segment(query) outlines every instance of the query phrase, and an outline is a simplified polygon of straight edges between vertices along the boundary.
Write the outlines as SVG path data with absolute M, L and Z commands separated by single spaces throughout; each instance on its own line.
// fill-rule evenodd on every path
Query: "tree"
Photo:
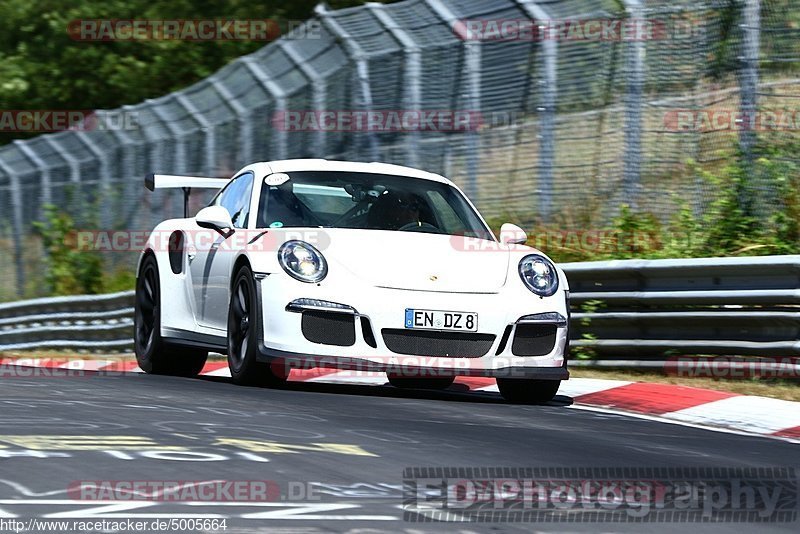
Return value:
M 221 3 L 210 0 L 4 0 L 0 5 L 0 110 L 110 109 L 163 95 L 187 86 L 208 76 L 235 58 L 252 52 L 265 45 L 264 41 L 109 41 L 105 42 L 77 41 L 69 37 L 67 30 L 70 21 L 85 19 L 258 19 L 305 20 L 312 16 L 316 0 L 231 0 Z M 333 0 L 328 3 L 333 9 L 362 4 L 361 0 Z M 0 134 L 0 144 L 26 135 L 8 132 Z

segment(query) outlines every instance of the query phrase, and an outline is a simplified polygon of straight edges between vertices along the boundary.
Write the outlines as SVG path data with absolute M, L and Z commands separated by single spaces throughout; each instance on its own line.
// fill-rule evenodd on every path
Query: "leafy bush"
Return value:
M 52 205 L 47 205 L 45 209 L 45 222 L 33 222 L 35 231 L 41 239 L 45 251 L 44 276 L 48 294 L 58 295 L 98 294 L 129 290 L 135 288 L 135 272 L 125 265 L 112 270 L 99 251 L 79 245 L 76 241 L 77 230 L 75 222 L 72 216 Z
M 790 254 L 800 253 L 800 167 L 784 155 L 800 153 L 800 147 L 774 146 L 758 148 L 759 157 L 749 166 L 742 157 L 736 158 L 720 170 L 710 172 L 691 160 L 686 163 L 696 178 L 715 192 L 715 197 L 696 214 L 685 199 L 675 198 L 676 209 L 669 221 L 663 222 L 646 209 L 635 210 L 626 205 L 620 206 L 617 216 L 587 237 L 580 229 L 563 229 L 554 224 L 541 224 L 534 218 L 513 221 L 529 231 L 529 244 L 539 247 L 556 261 L 563 262 L 638 258 L 645 259 Z M 493 219 L 489 223 L 496 231 L 504 221 Z
M 103 276 L 102 259 L 96 251 L 79 250 L 74 241 L 76 230 L 74 219 L 65 212 L 58 210 L 54 205 L 45 206 L 45 222 L 33 222 L 36 232 L 41 236 L 46 254 L 46 267 L 45 280 L 52 295 L 94 294 L 102 292 L 103 286 L 102 280 Z

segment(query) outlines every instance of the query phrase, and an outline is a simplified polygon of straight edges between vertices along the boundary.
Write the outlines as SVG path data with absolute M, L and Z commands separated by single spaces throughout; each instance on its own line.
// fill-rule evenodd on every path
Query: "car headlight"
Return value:
M 526 256 L 520 261 L 518 269 L 521 279 L 530 290 L 541 297 L 545 297 L 553 295 L 558 290 L 558 274 L 556 269 L 552 262 L 540 255 L 533 254 Z
M 306 242 L 295 240 L 285 242 L 278 251 L 278 256 L 279 262 L 287 274 L 300 281 L 311 283 L 315 283 L 324 279 L 327 274 L 327 264 L 322 254 L 315 248 Z

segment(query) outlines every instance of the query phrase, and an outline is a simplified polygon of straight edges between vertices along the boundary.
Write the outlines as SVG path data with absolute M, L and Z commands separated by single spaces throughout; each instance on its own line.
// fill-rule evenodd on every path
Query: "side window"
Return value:
M 247 172 L 233 179 L 215 198 L 211 204 L 225 207 L 231 215 L 234 228 L 245 228 L 248 223 L 251 197 L 253 187 L 254 177 L 252 172 Z

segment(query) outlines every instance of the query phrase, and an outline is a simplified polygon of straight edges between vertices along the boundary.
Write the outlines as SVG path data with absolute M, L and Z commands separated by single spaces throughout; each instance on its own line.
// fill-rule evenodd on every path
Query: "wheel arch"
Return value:
M 142 266 L 146 259 L 151 256 L 155 259 L 158 268 L 158 262 L 155 253 L 152 249 L 148 247 L 140 255 L 137 263 L 136 272 L 136 277 L 138 278 L 141 271 Z
M 233 266 L 229 280 L 229 287 L 232 291 L 236 275 L 243 266 L 247 266 L 252 272 L 252 266 L 250 261 L 246 254 L 240 254 L 236 259 Z

